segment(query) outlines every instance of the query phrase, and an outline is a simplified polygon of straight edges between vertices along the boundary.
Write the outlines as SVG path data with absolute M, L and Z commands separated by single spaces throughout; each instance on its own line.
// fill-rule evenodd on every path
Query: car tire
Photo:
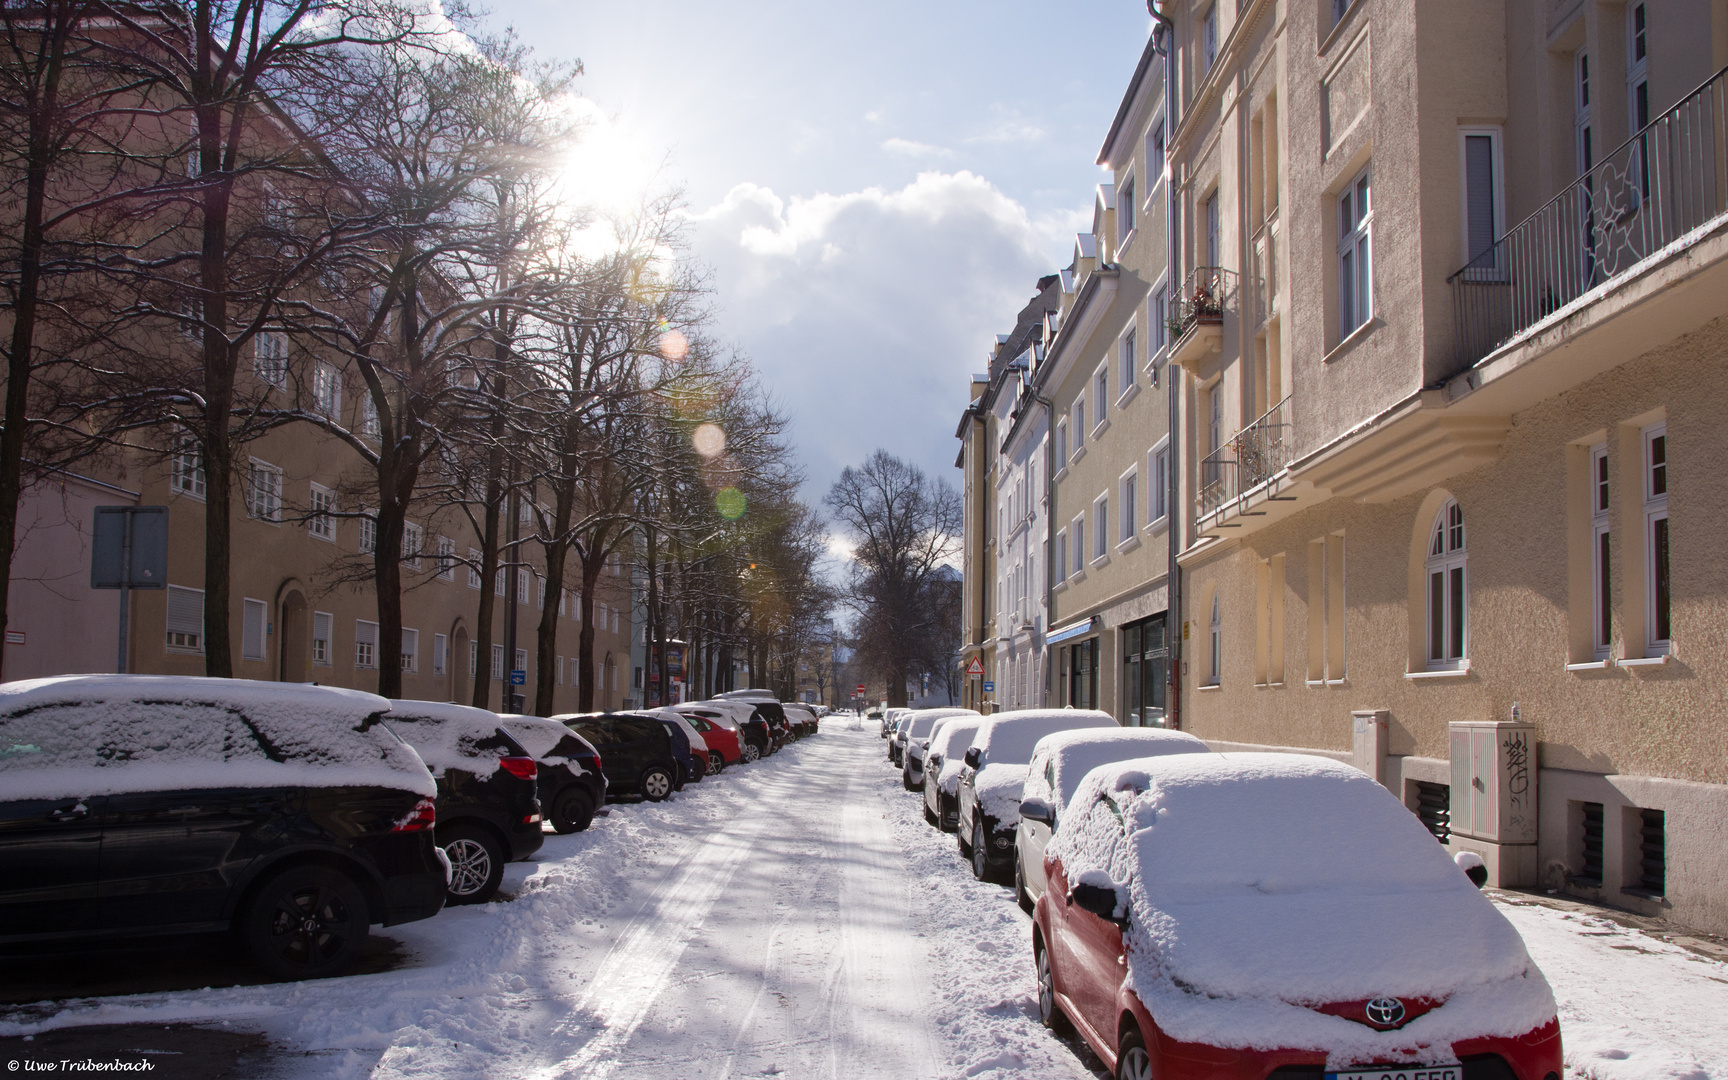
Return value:
M 1040 1021 L 1045 1028 L 1060 1037 L 1067 1037 L 1072 1031 L 1071 1025 L 1055 999 L 1048 947 L 1038 947 L 1035 951 L 1035 962 L 1037 986 L 1037 1001 Z
M 289 981 L 336 975 L 358 957 L 368 936 L 370 917 L 363 891 L 349 875 L 328 866 L 303 865 L 282 871 L 266 880 L 250 897 L 235 924 L 239 939 L 253 964 L 274 978 Z
M 975 815 L 970 846 L 971 852 L 970 858 L 973 875 L 976 879 L 982 881 L 988 881 L 992 878 L 988 858 L 988 839 L 984 834 L 982 820 Z
M 674 789 L 674 782 L 672 774 L 666 767 L 655 765 L 645 770 L 640 779 L 640 790 L 646 800 L 659 803 L 669 797 Z
M 556 833 L 564 835 L 585 830 L 590 826 L 596 808 L 590 795 L 577 788 L 568 788 L 557 796 L 550 816 L 551 823 Z
M 485 827 L 469 824 L 459 824 L 439 831 L 438 843 L 450 860 L 452 868 L 446 903 L 453 905 L 485 903 L 493 898 L 501 884 L 506 854 L 497 838 Z
M 969 833 L 957 826 L 955 832 L 958 847 L 962 858 L 971 861 L 973 849 Z
M 709 767 L 708 771 L 709 775 L 719 775 L 723 770 L 725 766 L 724 757 L 720 751 L 710 751 L 708 755 Z
M 908 791 L 915 791 L 920 788 L 912 782 L 910 769 L 907 767 L 902 767 L 902 780 L 903 788 Z
M 1035 905 L 1026 889 L 1025 884 L 1023 861 L 1016 845 L 1014 859 L 1014 887 L 1016 900 L 1021 909 L 1029 914 L 1033 913 Z
M 928 824 L 940 828 L 940 819 L 930 808 L 928 801 L 924 799 L 923 806 L 924 817 Z
M 1153 1080 L 1153 1072 L 1150 1057 L 1137 1024 L 1123 1034 L 1120 1043 L 1114 1080 Z
M 745 743 L 741 750 L 741 760 L 746 763 L 751 763 L 759 760 L 762 756 L 760 747 L 753 743 Z

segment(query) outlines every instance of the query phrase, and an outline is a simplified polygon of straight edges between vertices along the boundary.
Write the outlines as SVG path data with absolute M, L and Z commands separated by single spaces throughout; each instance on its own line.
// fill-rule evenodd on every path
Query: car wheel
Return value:
M 710 775 L 718 775 L 723 771 L 725 764 L 723 755 L 718 751 L 710 751 L 708 756 L 709 766 L 708 771 Z
M 1048 948 L 1038 948 L 1035 957 L 1039 1018 L 1045 1028 L 1060 1036 L 1067 1036 L 1071 1030 L 1069 1022 L 1056 1002 Z
M 1123 1035 L 1120 1043 L 1115 1080 L 1152 1080 L 1153 1074 L 1149 1055 L 1137 1025 Z
M 277 979 L 294 980 L 321 977 L 338 973 L 357 957 L 368 935 L 370 918 L 363 891 L 347 874 L 326 866 L 293 867 L 267 880 L 250 899 L 236 924 L 242 944 L 255 965 Z
M 741 749 L 741 760 L 747 763 L 751 763 L 760 759 L 761 755 L 761 750 L 755 743 L 746 743 Z
M 1035 905 L 1026 888 L 1023 861 L 1016 845 L 1014 863 L 1014 885 L 1016 900 L 1022 910 L 1029 914 L 1033 913 Z
M 988 840 L 984 833 L 982 819 L 975 817 L 970 845 L 972 870 L 976 879 L 987 882 L 990 878 L 990 870 L 988 862 Z
M 940 827 L 940 819 L 930 808 L 928 801 L 924 799 L 923 804 L 923 809 L 925 820 L 932 826 Z
M 911 778 L 910 768 L 902 767 L 902 778 L 903 788 L 908 791 L 912 791 L 919 790 L 918 786 L 914 784 Z
M 667 798 L 672 792 L 674 785 L 671 773 L 662 766 L 652 766 L 642 774 L 640 784 L 642 793 L 648 801 L 659 802 Z
M 970 860 L 973 854 L 973 848 L 970 838 L 970 834 L 957 826 L 955 832 L 958 846 L 962 858 Z
M 585 792 L 579 789 L 567 789 L 556 798 L 550 819 L 555 831 L 560 834 L 567 834 L 587 829 L 591 823 L 595 810 L 592 798 Z
M 439 843 L 450 860 L 452 869 L 447 895 L 450 905 L 484 903 L 495 895 L 501 883 L 506 856 L 501 844 L 486 829 L 473 825 L 458 825 L 440 832 Z

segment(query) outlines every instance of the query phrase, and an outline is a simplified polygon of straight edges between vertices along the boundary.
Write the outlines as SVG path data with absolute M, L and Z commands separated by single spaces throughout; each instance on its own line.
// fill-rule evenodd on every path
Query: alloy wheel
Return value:
M 1152 1080 L 1153 1074 L 1149 1055 L 1137 1031 L 1124 1036 L 1118 1058 L 1116 1080 Z
M 741 757 L 744 762 L 750 763 L 759 760 L 761 756 L 761 750 L 755 743 L 746 743 L 742 748 L 741 753 Z
M 1039 1017 L 1042 1024 L 1049 1029 L 1055 1029 L 1058 1025 L 1057 1006 L 1054 999 L 1053 978 L 1049 962 L 1048 949 L 1039 949 L 1036 956 L 1036 973 Z
M 979 880 L 987 880 L 989 875 L 987 839 L 984 833 L 982 821 L 975 817 L 971 844 L 972 852 L 972 867 L 975 877 Z
M 449 891 L 453 898 L 466 899 L 475 895 L 487 884 L 492 872 L 492 854 L 476 839 L 461 837 L 446 845 L 444 849 L 451 862 L 452 869 Z

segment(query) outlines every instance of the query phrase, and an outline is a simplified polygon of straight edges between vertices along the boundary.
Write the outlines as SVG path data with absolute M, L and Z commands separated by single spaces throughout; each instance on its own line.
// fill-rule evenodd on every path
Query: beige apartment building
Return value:
M 1728 655 L 1728 475 L 1722 453 L 1728 397 L 1728 10 L 1726 0 L 1178 0 L 1165 4 L 1173 88 L 1167 154 L 1178 250 L 1170 355 L 1181 402 L 1182 725 L 1220 748 L 1290 748 L 1349 760 L 1384 782 L 1450 847 L 1483 853 L 1494 884 L 1559 891 L 1718 932 L 1728 930 Z
M 1061 308 L 1048 324 L 1048 341 L 1031 378 L 1033 396 L 1049 400 L 1051 412 L 1051 482 L 1047 495 L 1053 527 L 1050 552 L 1052 575 L 1047 693 L 1049 703 L 1107 710 L 1127 725 L 1160 726 L 1165 720 L 1167 701 L 1171 446 L 1166 311 L 1173 287 L 1169 274 L 1165 163 L 1166 124 L 1163 59 L 1149 41 L 1127 89 L 1097 160 L 1113 177 L 1096 190 L 1091 231 L 1077 236 L 1072 263 L 1062 274 Z
M 989 372 L 972 375 L 969 404 L 963 412 L 955 435 L 962 444 L 954 465 L 962 471 L 963 541 L 961 553 L 962 593 L 962 645 L 956 660 L 961 685 L 960 706 L 984 712 L 990 711 L 983 685 L 995 665 L 994 627 L 996 618 L 993 587 L 996 577 L 994 510 L 995 477 L 997 472 L 995 418 L 987 403 L 992 377 Z

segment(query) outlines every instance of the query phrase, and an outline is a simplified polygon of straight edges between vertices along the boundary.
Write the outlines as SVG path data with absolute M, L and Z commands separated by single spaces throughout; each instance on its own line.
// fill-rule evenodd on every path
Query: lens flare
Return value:
M 706 459 L 714 459 L 724 452 L 726 444 L 725 434 L 718 425 L 711 423 L 702 423 L 695 428 L 692 437 L 694 449 Z
M 716 495 L 716 507 L 721 516 L 728 521 L 735 521 L 744 515 L 746 507 L 746 499 L 743 493 L 735 487 L 728 487 L 720 490 Z
M 689 348 L 689 340 L 681 331 L 670 329 L 663 332 L 659 338 L 659 348 L 661 355 L 669 361 L 677 362 L 684 360 Z

